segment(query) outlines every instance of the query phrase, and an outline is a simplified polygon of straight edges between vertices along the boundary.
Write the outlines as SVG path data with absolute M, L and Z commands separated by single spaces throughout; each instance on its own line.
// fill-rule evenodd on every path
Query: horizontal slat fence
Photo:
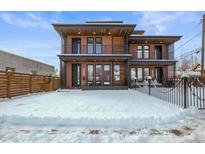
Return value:
M 59 77 L 55 77 L 39 75 L 35 75 L 22 73 L 10 72 L 0 71 L 0 98 L 8 98 L 12 97 L 26 94 L 30 93 L 45 92 L 51 91 L 59 89 L 60 84 L 60 80 Z

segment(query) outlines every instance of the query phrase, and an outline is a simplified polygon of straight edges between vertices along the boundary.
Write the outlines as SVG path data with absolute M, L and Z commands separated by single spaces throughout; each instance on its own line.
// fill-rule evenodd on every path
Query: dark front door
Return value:
M 155 53 L 156 59 L 162 59 L 162 46 L 155 46 Z
M 162 75 L 163 71 L 162 73 L 162 67 L 156 67 L 155 70 L 155 76 L 158 83 L 162 83 Z
M 81 68 L 81 65 L 79 64 L 72 64 L 72 87 L 76 87 L 81 86 L 81 70 L 80 72 Z
M 72 54 L 80 54 L 81 52 L 81 39 L 79 38 L 72 38 Z

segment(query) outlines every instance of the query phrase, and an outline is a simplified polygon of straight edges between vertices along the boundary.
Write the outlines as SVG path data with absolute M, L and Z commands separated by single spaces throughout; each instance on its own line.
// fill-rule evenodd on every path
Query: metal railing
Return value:
M 156 82 L 156 80 L 150 79 L 149 81 L 145 81 L 141 83 L 137 82 L 137 80 L 133 81 L 132 80 L 132 84 L 131 88 L 135 88 L 137 90 L 146 94 L 148 94 L 158 98 L 164 100 L 169 103 L 184 109 L 191 107 L 196 107 L 199 109 L 205 109 L 205 80 L 204 78 L 196 77 L 188 77 L 184 76 L 184 77 L 176 79 L 172 78 L 165 80 L 161 84 Z
M 110 53 L 119 54 L 117 53 L 122 54 L 126 54 L 125 48 L 124 45 L 102 45 L 98 44 L 94 45 L 81 45 L 75 44 L 77 45 L 66 45 L 66 53 L 75 54 L 106 54 Z

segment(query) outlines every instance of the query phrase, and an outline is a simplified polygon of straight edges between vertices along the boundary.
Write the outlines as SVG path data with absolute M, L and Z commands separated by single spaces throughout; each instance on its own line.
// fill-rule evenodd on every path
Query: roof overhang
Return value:
M 151 65 L 157 65 L 155 64 L 162 65 L 172 65 L 176 64 L 177 61 L 176 60 L 162 59 L 158 60 L 152 59 L 154 60 L 150 59 L 146 59 L 148 60 L 144 59 L 142 60 L 132 60 L 131 59 L 130 64 L 137 64 L 144 65 L 144 64 L 148 65 L 146 64 Z
M 104 60 L 119 61 L 117 60 L 122 61 L 126 61 L 130 59 L 131 58 L 131 54 L 62 54 L 57 56 L 61 59 L 59 60 L 66 61 L 71 61 L 75 60 L 73 61 L 86 60 L 91 60 L 95 61 L 100 60 Z
M 65 35 L 63 36 L 70 35 L 89 36 L 96 35 L 101 36 L 99 35 L 107 36 L 111 35 L 112 36 L 124 36 L 129 35 L 133 32 L 136 25 L 137 24 L 133 24 L 115 23 L 84 23 L 82 24 L 52 24 L 57 32 L 61 35 Z
M 171 44 L 179 40 L 181 40 L 179 39 L 183 36 L 150 36 L 146 35 L 144 36 L 133 36 L 129 37 L 129 42 L 132 43 L 139 43 L 143 44 L 150 43 L 165 44 Z

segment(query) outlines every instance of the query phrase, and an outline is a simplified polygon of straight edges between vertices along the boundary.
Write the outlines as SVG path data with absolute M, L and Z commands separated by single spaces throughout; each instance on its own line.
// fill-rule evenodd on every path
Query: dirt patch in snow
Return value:
M 183 132 L 179 130 L 175 129 L 173 129 L 169 131 L 171 132 L 171 133 L 179 137 L 180 137 L 184 136 Z

